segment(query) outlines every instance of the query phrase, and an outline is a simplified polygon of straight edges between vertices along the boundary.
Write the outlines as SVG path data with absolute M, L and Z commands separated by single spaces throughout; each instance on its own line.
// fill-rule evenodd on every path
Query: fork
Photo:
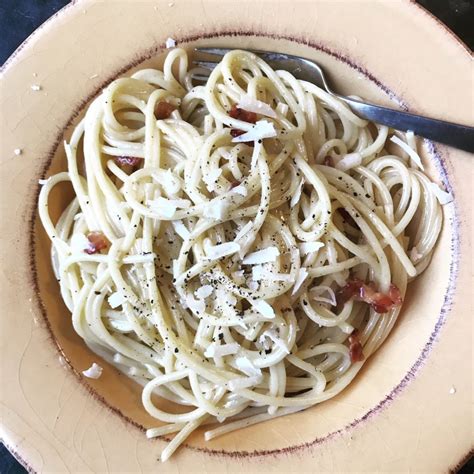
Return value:
M 325 89 L 328 93 L 345 102 L 360 117 L 398 130 L 411 131 L 417 135 L 463 150 L 474 153 L 474 127 L 467 126 L 430 118 L 377 105 L 338 94 L 330 88 L 327 77 L 319 65 L 308 59 L 292 55 L 274 52 L 258 50 L 248 50 L 264 60 L 275 69 L 282 69 L 291 73 L 298 79 L 310 82 Z M 212 71 L 218 63 L 215 59 L 209 60 L 202 57 L 203 53 L 214 58 L 220 58 L 234 49 L 209 47 L 199 47 L 194 50 L 197 56 L 193 63 L 197 66 L 206 70 Z M 207 80 L 208 75 L 194 74 L 195 79 Z

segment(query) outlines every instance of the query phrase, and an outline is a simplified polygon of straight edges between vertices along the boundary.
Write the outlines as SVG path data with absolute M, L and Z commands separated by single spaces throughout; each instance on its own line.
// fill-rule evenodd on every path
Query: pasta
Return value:
M 421 273 L 428 264 L 442 224 L 440 196 L 448 196 L 424 175 L 413 134 L 397 132 L 358 118 L 344 103 L 310 83 L 296 79 L 287 71 L 276 71 L 252 53 L 236 50 L 226 54 L 204 83 L 195 81 L 196 69 L 189 69 L 186 51 L 178 48 L 169 51 L 162 70 L 146 69 L 112 82 L 90 105 L 65 147 L 68 170 L 42 180 L 38 214 L 52 242 L 52 261 L 63 299 L 71 313 L 73 327 L 91 350 L 143 385 L 142 402 L 147 412 L 159 421 L 146 432 L 149 437 L 177 433 L 161 455 L 165 461 L 198 426 L 207 425 L 206 440 L 253 424 L 305 409 L 335 396 L 351 382 L 367 358 L 383 343 L 396 321 L 409 280 Z M 52 189 L 60 182 L 70 182 L 76 195 L 55 224 L 48 212 L 48 198 Z M 164 412 L 156 402 L 155 395 L 187 407 L 188 411 Z M 94 378 L 103 372 L 94 367 Z

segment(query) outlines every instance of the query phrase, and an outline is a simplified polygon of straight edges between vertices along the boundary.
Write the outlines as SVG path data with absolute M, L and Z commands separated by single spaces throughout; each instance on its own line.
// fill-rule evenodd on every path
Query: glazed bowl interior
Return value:
M 391 401 L 407 385 L 414 370 L 423 360 L 439 323 L 446 292 L 450 285 L 452 260 L 452 241 L 454 233 L 452 216 L 446 211 L 442 232 L 430 265 L 420 277 L 410 283 L 402 311 L 395 327 L 383 346 L 365 365 L 352 384 L 338 396 L 306 411 L 266 422 L 263 437 L 261 426 L 257 425 L 205 442 L 203 438 L 203 429 L 197 430 L 187 441 L 188 446 L 223 451 L 257 451 L 280 450 L 307 443 L 313 443 L 359 422 L 376 413 L 380 406 Z M 33 264 L 36 271 L 37 297 L 40 303 L 54 342 L 59 348 L 63 358 L 92 393 L 115 413 L 110 416 L 120 416 L 140 428 L 159 426 L 158 422 L 148 415 L 141 404 L 141 386 L 92 353 L 73 330 L 70 313 L 62 302 L 58 284 L 53 274 L 50 262 L 50 243 L 37 216 L 31 241 L 34 248 Z M 365 71 L 345 58 L 328 50 L 298 43 L 287 39 L 276 39 L 264 36 L 211 35 L 204 39 L 193 39 L 180 44 L 191 52 L 195 46 L 216 45 L 246 49 L 253 48 L 292 53 L 316 60 L 325 70 L 329 71 L 334 88 L 341 93 L 357 95 L 378 103 L 399 106 L 394 95 L 371 77 L 370 72 Z M 45 171 L 45 177 L 64 170 L 66 165 L 62 140 L 69 138 L 73 127 L 83 115 L 85 103 L 77 106 L 67 130 L 61 130 Z M 442 183 L 446 180 L 439 158 L 429 143 L 419 144 L 428 175 L 437 182 Z M 71 185 L 62 184 L 53 191 L 49 204 L 51 214 L 56 220 L 72 198 Z M 166 52 L 159 51 L 137 61 L 117 74 L 111 76 L 107 82 L 144 67 L 161 67 Z M 103 376 L 97 380 L 86 379 L 79 374 L 95 361 L 104 367 Z M 159 400 L 158 404 L 166 409 L 177 410 L 170 403 Z M 97 88 L 96 94 L 104 87 L 105 83 Z M 33 379 L 25 382 L 33 384 Z

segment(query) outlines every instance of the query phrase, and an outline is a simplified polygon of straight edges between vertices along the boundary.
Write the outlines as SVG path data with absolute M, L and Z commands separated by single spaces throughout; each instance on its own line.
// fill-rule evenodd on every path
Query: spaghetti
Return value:
M 408 281 L 423 271 L 428 264 L 442 224 L 441 201 L 449 197 L 423 174 L 413 134 L 396 132 L 360 119 L 341 101 L 312 84 L 272 68 L 252 53 L 236 50 L 227 54 L 211 73 L 206 83 L 197 86 L 184 49 L 174 49 L 167 54 L 162 71 L 146 69 L 113 81 L 91 105 L 65 145 L 68 169 L 43 181 L 39 202 L 39 215 L 52 242 L 52 261 L 64 301 L 71 312 L 74 329 L 92 350 L 143 385 L 142 402 L 147 412 L 165 425 L 147 430 L 148 437 L 177 433 L 161 455 L 165 461 L 198 426 L 211 425 L 204 435 L 206 439 L 306 408 L 335 396 L 354 379 L 364 361 L 381 345 L 395 324 Z M 70 182 L 76 195 L 55 225 L 48 212 L 48 195 L 62 181 Z M 154 394 L 190 409 L 184 413 L 165 412 L 158 407 Z

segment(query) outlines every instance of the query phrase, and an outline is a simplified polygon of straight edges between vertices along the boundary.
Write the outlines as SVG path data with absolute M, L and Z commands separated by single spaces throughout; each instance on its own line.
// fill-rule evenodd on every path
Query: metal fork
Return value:
M 305 80 L 325 89 L 330 94 L 344 101 L 360 117 L 398 130 L 411 131 L 420 136 L 473 153 L 474 149 L 474 128 L 467 126 L 421 116 L 388 108 L 365 102 L 337 94 L 329 86 L 327 77 L 319 65 L 312 61 L 301 57 L 275 52 L 256 50 L 248 50 L 264 60 L 275 69 L 282 69 L 291 73 L 298 79 Z M 206 70 L 213 70 L 219 61 L 202 58 L 202 53 L 219 59 L 232 49 L 225 48 L 203 47 L 194 49 L 197 56 L 193 63 L 197 66 Z M 195 75 L 197 79 L 207 80 L 207 75 Z

